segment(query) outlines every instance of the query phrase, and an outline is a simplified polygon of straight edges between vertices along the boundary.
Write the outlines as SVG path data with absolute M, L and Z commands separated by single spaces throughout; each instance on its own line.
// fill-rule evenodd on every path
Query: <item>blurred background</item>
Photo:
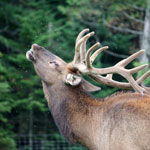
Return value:
M 94 66 L 101 67 L 111 66 L 135 52 L 143 48 L 144 48 L 146 53 L 129 65 L 129 67 L 137 66 L 140 64 L 150 62 L 150 0 L 128 0 L 124 1 L 118 0 L 62 0 L 1 0 L 0 3 L 0 150 L 68 150 L 87 149 L 77 145 L 68 144 L 59 133 L 56 127 L 44 97 L 41 82 L 38 76 L 36 75 L 31 62 L 28 61 L 25 56 L 26 51 L 29 50 L 32 44 L 36 43 L 46 48 L 63 59 L 67 62 L 69 62 L 73 59 L 75 40 L 78 33 L 85 28 L 89 28 L 97 33 L 91 38 L 88 42 L 88 47 L 98 41 L 104 46 L 108 45 L 109 49 L 99 55 Z M 92 94 L 97 97 L 104 97 L 118 91 L 118 89 L 98 84 L 102 87 L 102 91 Z M 145 80 L 147 81 L 143 84 L 150 85 L 150 80 Z M 135 75 L 136 78 L 141 75 L 141 72 Z M 119 80 L 123 80 L 122 78 L 115 76 Z

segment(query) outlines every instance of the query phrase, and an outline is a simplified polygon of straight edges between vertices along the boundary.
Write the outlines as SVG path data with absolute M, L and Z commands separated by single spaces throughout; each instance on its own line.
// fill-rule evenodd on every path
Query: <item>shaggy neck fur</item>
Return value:
M 71 87 L 67 85 L 66 85 L 62 82 L 63 83 L 58 83 L 54 85 L 50 86 L 43 82 L 43 87 L 46 99 L 47 99 L 48 103 L 48 105 L 52 113 L 55 120 L 57 126 L 62 134 L 70 141 L 74 143 L 80 138 L 75 132 L 76 132 L 76 128 L 74 131 L 73 120 L 78 116 L 79 121 L 80 119 L 80 117 L 87 116 L 89 117 L 90 116 L 92 117 L 92 113 L 95 112 L 96 111 L 95 107 L 98 107 L 99 104 L 99 109 L 102 102 L 99 100 L 95 99 L 93 100 L 87 93 L 80 88 L 82 87 Z M 94 109 L 94 111 L 91 110 Z
M 43 82 L 43 87 L 46 99 L 47 99 L 49 107 L 52 113 L 55 120 L 57 126 L 62 134 L 70 141 L 74 143 L 79 142 L 92 150 L 109 149 L 109 147 L 114 145 L 114 150 L 117 143 L 115 139 L 117 139 L 119 134 L 122 138 L 122 142 L 128 140 L 128 136 L 132 137 L 134 134 L 130 135 L 133 130 L 139 131 L 140 136 L 140 132 L 144 132 L 146 135 L 150 135 L 145 133 L 148 131 L 141 131 L 148 123 L 138 124 L 139 120 L 146 118 L 150 118 L 150 96 L 146 95 L 142 95 L 135 93 L 126 93 L 116 94 L 102 100 L 95 99 L 90 96 L 84 91 L 83 91 L 81 87 L 72 87 L 68 86 L 63 83 L 57 82 L 57 84 L 50 86 Z M 137 137 L 135 140 L 136 143 L 140 143 Z M 128 131 L 131 126 L 132 130 Z M 150 139 L 148 136 L 145 140 Z M 126 136 L 121 135 L 126 133 Z

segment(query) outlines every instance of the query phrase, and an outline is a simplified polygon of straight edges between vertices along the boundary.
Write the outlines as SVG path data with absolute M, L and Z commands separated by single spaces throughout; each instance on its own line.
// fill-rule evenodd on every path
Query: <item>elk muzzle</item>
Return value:
M 40 48 L 42 47 L 37 44 L 32 44 L 32 46 L 30 50 L 28 52 L 27 50 L 26 56 L 29 61 L 36 62 L 36 57 L 35 59 L 34 51 L 39 51 L 37 50 L 42 49 Z

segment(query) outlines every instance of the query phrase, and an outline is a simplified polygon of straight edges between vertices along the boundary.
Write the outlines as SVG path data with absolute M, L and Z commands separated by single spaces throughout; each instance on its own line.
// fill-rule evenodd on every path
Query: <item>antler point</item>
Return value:
M 94 35 L 96 33 L 93 31 L 92 30 L 91 35 Z
M 100 44 L 100 42 L 97 42 L 98 47 Z
M 87 28 L 85 30 L 89 31 L 91 29 Z
M 145 52 L 145 49 L 141 49 L 140 52 L 143 53 Z

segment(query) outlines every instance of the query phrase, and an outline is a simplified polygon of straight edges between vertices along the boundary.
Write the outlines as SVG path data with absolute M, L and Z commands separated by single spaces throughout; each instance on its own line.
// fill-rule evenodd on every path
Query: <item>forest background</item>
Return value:
M 49 134 L 58 132 L 46 103 L 43 93 L 41 82 L 39 78 L 36 74 L 31 63 L 26 59 L 25 54 L 34 42 L 46 48 L 60 57 L 67 62 L 69 62 L 73 59 L 75 40 L 78 33 L 85 28 L 90 28 L 90 30 L 95 31 L 96 35 L 89 40 L 88 47 L 97 41 L 101 42 L 101 46 L 109 46 L 109 50 L 102 53 L 97 59 L 94 66 L 101 67 L 105 67 L 113 65 L 122 59 L 143 48 L 145 49 L 145 54 L 137 60 L 134 61 L 129 67 L 137 66 L 143 62 L 150 63 L 150 0 L 128 0 L 124 1 L 118 0 L 79 0 L 81 1 L 73 0 L 0 0 L 0 148 L 4 148 L 12 150 L 16 148 L 16 143 L 15 136 L 22 134 Z M 102 85 L 98 85 L 102 87 L 102 91 L 92 94 L 97 97 L 104 97 L 113 93 L 119 89 Z M 150 85 L 150 81 L 148 79 L 144 84 Z M 117 76 L 115 77 L 119 80 L 124 80 Z M 141 72 L 134 77 L 141 76 Z

